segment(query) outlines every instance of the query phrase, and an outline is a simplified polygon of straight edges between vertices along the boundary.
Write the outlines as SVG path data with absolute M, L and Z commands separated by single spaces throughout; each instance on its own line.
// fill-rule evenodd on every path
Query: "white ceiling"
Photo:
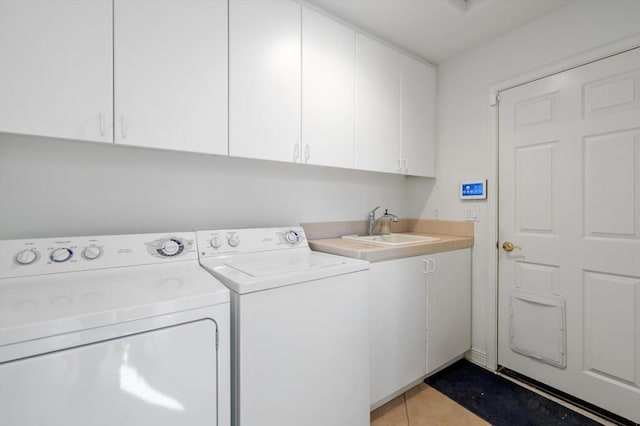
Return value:
M 307 0 L 307 2 L 404 49 L 433 63 L 440 63 L 460 53 L 564 6 L 573 0 Z

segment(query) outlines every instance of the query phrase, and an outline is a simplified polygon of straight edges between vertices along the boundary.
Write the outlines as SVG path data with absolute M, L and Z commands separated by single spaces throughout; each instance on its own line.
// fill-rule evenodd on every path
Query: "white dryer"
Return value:
M 83 426 L 98 425 L 153 425 L 226 426 L 230 424 L 229 290 L 199 267 L 194 233 L 176 233 L 169 235 L 129 235 L 0 241 L 0 424 L 10 426 L 35 425 Z
M 197 231 L 201 265 L 231 289 L 232 338 L 232 423 L 237 426 L 369 426 L 369 387 L 368 262 L 310 251 L 302 227 Z

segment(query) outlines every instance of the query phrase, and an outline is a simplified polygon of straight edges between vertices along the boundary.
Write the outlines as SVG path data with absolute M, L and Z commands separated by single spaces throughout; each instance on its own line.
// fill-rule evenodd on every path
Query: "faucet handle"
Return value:
M 375 216 L 375 211 L 381 207 L 379 206 L 376 207 L 368 213 L 370 214 L 368 215 L 372 215 Z

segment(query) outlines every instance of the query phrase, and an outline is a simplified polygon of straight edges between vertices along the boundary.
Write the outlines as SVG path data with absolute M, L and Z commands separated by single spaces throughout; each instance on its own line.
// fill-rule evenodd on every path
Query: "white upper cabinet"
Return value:
M 435 109 L 436 75 L 435 68 L 402 54 L 402 167 L 408 175 L 435 177 Z
M 305 163 L 350 168 L 355 168 L 355 31 L 354 31 L 304 6 L 302 21 L 302 142 L 301 162 Z
M 79 1 L 75 0 L 31 0 L 27 1 L 0 1 L 0 131 L 95 141 L 112 142 L 111 122 L 112 118 L 112 0 Z
M 358 169 L 396 173 L 400 171 L 402 166 L 400 157 L 401 125 L 401 64 L 400 53 L 362 34 L 356 34 L 356 165 Z
M 123 144 L 219 154 L 228 154 L 227 123 L 227 2 L 223 0 L 197 0 L 181 1 L 159 0 L 114 0 L 115 106 L 115 142 Z
M 301 155 L 301 4 L 288 0 L 230 0 L 229 5 L 229 154 L 234 156 L 285 161 L 300 161 Z

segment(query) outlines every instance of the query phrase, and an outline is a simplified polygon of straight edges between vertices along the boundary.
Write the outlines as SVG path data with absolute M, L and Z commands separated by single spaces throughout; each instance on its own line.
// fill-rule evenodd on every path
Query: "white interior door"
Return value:
M 640 423 L 640 48 L 501 92 L 499 103 L 500 243 L 510 242 L 517 247 L 510 252 L 500 247 L 499 264 L 499 364 L 632 420 Z

